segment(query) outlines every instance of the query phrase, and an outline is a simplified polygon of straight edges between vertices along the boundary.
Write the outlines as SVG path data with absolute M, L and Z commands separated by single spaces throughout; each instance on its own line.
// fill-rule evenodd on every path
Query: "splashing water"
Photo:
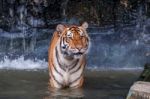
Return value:
M 35 59 L 36 60 L 30 59 L 25 59 L 24 56 L 20 56 L 19 58 L 13 59 L 9 59 L 8 57 L 4 57 L 4 59 L 0 61 L 0 69 L 15 69 L 24 70 L 28 70 L 33 69 L 31 70 L 42 69 L 46 69 L 48 66 L 47 62 L 45 60 Z

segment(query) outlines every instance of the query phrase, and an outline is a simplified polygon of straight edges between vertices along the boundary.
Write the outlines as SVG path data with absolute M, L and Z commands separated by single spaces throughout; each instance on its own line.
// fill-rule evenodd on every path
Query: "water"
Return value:
M 87 56 L 87 63 L 85 77 L 85 84 L 83 88 L 79 89 L 71 89 L 55 90 L 49 87 L 48 65 L 47 61 L 48 49 L 50 42 L 50 40 L 57 24 L 60 23 L 70 23 L 68 24 L 77 23 L 81 20 L 74 16 L 75 17 L 67 18 L 67 10 L 69 6 L 68 0 L 65 0 L 60 4 L 52 0 L 54 2 L 49 2 L 46 0 L 35 0 L 27 2 L 26 0 L 22 0 L 18 1 L 14 0 L 10 0 L 6 2 L 3 0 L 0 10 L 2 11 L 0 18 L 1 25 L 0 32 L 0 99 L 125 99 L 129 89 L 133 82 L 137 80 L 143 68 L 144 64 L 150 62 L 150 18 L 147 18 L 144 13 L 144 6 L 140 3 L 138 8 L 133 8 L 133 13 L 127 13 L 126 11 L 122 13 L 114 13 L 117 14 L 122 14 L 118 16 L 123 16 L 121 21 L 131 21 L 123 19 L 125 18 L 124 13 L 130 16 L 136 20 L 129 22 L 129 24 L 116 23 L 120 25 L 116 28 L 115 25 L 110 24 L 106 26 L 102 27 L 97 27 L 91 24 L 89 26 L 88 32 L 91 39 L 91 49 Z M 60 6 L 60 12 L 57 12 L 57 8 L 59 9 Z M 49 11 L 48 8 L 49 8 L 55 11 Z M 4 8 L 8 4 L 9 7 Z M 52 8 L 56 8 L 56 10 Z M 50 20 L 48 19 L 50 16 Z M 117 21 L 117 19 L 113 21 Z M 100 24 L 99 22 L 96 24 Z
M 12 69 L 23 70 L 27 70 L 42 69 L 47 69 L 48 67 L 48 65 L 46 61 L 44 60 L 35 59 L 33 60 L 29 59 L 25 59 L 24 56 L 20 56 L 20 57 L 13 60 L 14 59 L 9 59 L 8 57 L 4 57 L 4 60 L 0 62 L 0 69 L 10 69 L 8 70 Z
M 100 71 L 86 70 L 85 75 L 85 83 L 83 88 L 79 89 L 69 89 L 57 90 L 50 88 L 48 83 L 49 79 L 48 72 L 47 70 L 20 70 L 0 70 L 0 98 L 3 99 L 125 99 L 126 96 L 130 87 L 133 83 L 133 82 L 137 80 L 138 77 L 141 72 L 140 70 L 130 70 L 112 71 Z

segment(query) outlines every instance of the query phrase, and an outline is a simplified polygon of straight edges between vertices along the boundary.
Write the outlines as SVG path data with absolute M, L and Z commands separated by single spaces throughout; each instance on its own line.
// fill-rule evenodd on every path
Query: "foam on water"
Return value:
M 0 69 L 13 69 L 24 70 L 28 69 L 26 70 L 30 69 L 28 70 L 33 69 L 44 69 L 48 68 L 48 65 L 46 61 L 44 60 L 36 59 L 32 60 L 34 59 L 25 59 L 24 56 L 20 56 L 19 58 L 13 59 L 9 59 L 8 57 L 4 57 L 4 59 L 0 61 Z
M 133 71 L 132 70 L 138 71 L 142 71 L 144 69 L 141 67 L 116 67 L 118 68 L 112 67 L 101 67 L 96 66 L 92 67 L 87 67 L 88 70 L 99 71 L 111 71 L 109 70 L 114 71 L 123 71 L 121 70 L 126 71 L 131 71 L 129 70 Z
M 25 59 L 24 56 L 21 56 L 17 58 L 13 59 L 11 59 L 6 56 L 3 60 L 0 60 L 0 69 L 15 70 L 46 70 L 48 67 L 48 62 L 44 60 L 36 59 Z M 144 68 L 140 67 L 133 67 L 135 68 L 131 67 L 133 68 L 127 67 L 120 68 L 110 67 L 104 67 L 100 66 L 102 67 L 94 66 L 86 66 L 86 69 L 93 70 L 103 71 L 110 70 L 118 70 L 116 71 L 121 70 L 141 70 Z

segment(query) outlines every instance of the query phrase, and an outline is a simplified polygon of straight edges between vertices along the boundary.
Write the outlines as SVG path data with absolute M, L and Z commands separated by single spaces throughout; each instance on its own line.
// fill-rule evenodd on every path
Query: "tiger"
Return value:
M 53 34 L 48 51 L 48 63 L 50 79 L 49 82 L 51 87 L 56 88 L 67 88 L 65 87 L 72 88 L 79 88 L 83 86 L 84 78 L 83 72 L 86 64 L 86 56 L 89 50 L 90 44 L 90 39 L 87 32 L 88 24 L 87 22 L 84 22 L 80 25 L 72 25 L 58 24 L 56 27 L 56 29 Z

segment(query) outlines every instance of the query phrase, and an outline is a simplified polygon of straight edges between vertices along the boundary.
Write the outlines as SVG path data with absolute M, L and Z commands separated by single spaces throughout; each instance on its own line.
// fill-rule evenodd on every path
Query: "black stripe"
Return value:
M 60 68 L 64 70 L 65 72 L 66 70 L 65 69 L 61 64 L 58 58 L 59 58 L 58 53 L 57 47 L 55 48 L 56 54 L 56 58 Z
M 83 74 L 82 72 L 80 75 L 80 76 L 73 81 L 68 84 L 71 84 L 75 82 L 80 79 Z
M 57 48 L 55 48 L 56 52 L 56 58 L 60 68 L 64 70 L 65 71 L 66 71 L 65 67 L 65 66 L 62 65 L 59 60 L 59 57 Z M 72 65 L 66 66 L 67 67 L 72 67 L 68 69 L 70 70 L 69 71 L 75 67 L 79 61 L 79 59 L 77 59 L 76 62 L 71 64 Z
M 51 75 L 56 82 L 58 84 L 62 86 L 64 84 L 62 84 L 57 80 L 53 74 L 52 69 L 50 69 Z
M 78 71 L 82 66 L 81 67 L 82 63 L 77 69 L 70 73 L 72 74 Z
M 64 40 L 65 38 L 63 36 L 62 41 L 64 46 L 65 45 Z
M 80 59 L 77 59 L 74 65 L 70 68 L 69 67 L 69 71 L 73 69 L 73 67 L 74 69 L 77 64 L 78 64 L 79 60 Z
M 63 52 L 61 48 L 61 43 L 63 42 L 61 37 L 60 44 L 60 50 L 62 54 Z M 56 50 L 56 49 L 55 48 L 55 50 Z
M 61 43 L 63 43 L 63 46 L 68 46 L 64 44 L 64 38 L 61 38 L 60 43 L 60 50 L 61 54 L 65 54 L 63 53 L 68 54 L 66 52 L 62 51 L 61 47 Z M 65 47 L 65 49 L 66 49 L 66 48 Z M 58 52 L 57 51 L 57 53 L 58 53 Z
M 63 76 L 57 69 L 53 64 L 54 69 L 59 75 L 63 77 Z
M 53 73 L 52 71 L 52 76 L 53 78 L 57 83 L 58 84 L 62 86 L 64 85 L 58 81 L 53 74 Z
M 71 84 L 75 82 L 80 79 L 83 74 L 83 70 L 82 72 L 78 78 L 71 82 L 69 83 Z M 72 74 L 78 71 L 82 66 L 82 64 L 74 71 L 70 73 Z M 84 71 L 85 66 L 85 64 L 83 69 Z
M 62 41 L 61 43 L 62 39 L 63 38 L 60 38 L 60 48 L 61 46 Z

